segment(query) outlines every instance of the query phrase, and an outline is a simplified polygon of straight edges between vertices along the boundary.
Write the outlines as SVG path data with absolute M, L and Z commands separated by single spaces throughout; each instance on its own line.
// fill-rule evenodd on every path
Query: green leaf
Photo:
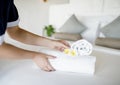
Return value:
M 55 33 L 55 31 L 52 25 L 48 25 L 47 27 L 46 25 L 44 29 L 47 31 L 47 36 L 50 36 L 48 37 L 52 36 L 53 33 Z

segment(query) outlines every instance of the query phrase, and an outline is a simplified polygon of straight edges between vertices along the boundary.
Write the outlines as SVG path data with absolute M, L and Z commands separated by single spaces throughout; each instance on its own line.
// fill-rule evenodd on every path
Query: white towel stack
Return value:
M 87 48 L 88 52 L 87 50 L 87 53 L 84 53 L 83 51 L 85 50 L 86 51 L 85 49 L 82 50 L 83 53 L 82 54 L 84 54 L 86 55 L 81 55 L 81 54 L 79 56 L 78 55 L 76 56 L 71 56 L 64 53 L 58 51 L 48 50 L 41 50 L 41 52 L 43 52 L 47 54 L 52 55 L 58 57 L 55 59 L 51 59 L 49 60 L 51 64 L 56 70 L 60 71 L 73 72 L 84 73 L 91 74 L 93 75 L 95 71 L 95 67 L 96 57 L 87 55 L 86 54 L 89 54 L 90 54 L 92 49 L 91 48 L 91 44 L 88 42 L 84 40 L 83 39 L 82 42 L 83 44 L 83 40 L 84 41 L 86 42 L 84 44 L 86 45 L 82 46 L 84 48 L 84 46 L 89 46 Z M 77 43 L 79 42 L 78 40 Z M 81 52 L 81 50 L 79 51 L 80 52 Z
M 95 70 L 95 64 L 96 58 L 92 56 L 84 56 L 78 57 L 80 56 L 72 57 L 63 55 L 59 55 L 60 57 L 53 60 L 51 58 L 50 62 L 51 64 L 56 70 L 70 72 L 76 72 L 83 73 L 94 74 Z

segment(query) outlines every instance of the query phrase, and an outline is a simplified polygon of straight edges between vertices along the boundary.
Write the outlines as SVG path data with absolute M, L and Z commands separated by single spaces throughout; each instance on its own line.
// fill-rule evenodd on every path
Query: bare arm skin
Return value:
M 66 48 L 69 48 L 69 44 L 66 42 L 62 40 L 53 40 L 40 36 L 34 34 L 24 30 L 17 26 L 15 27 L 8 28 L 7 33 L 8 31 L 8 33 L 11 37 L 12 38 L 23 43 L 28 44 L 34 45 L 43 46 L 58 50 L 62 51 Z
M 13 46 L 9 44 L 3 43 L 0 47 L 0 59 L 10 59 L 8 60 L 13 59 L 33 59 L 33 60 L 42 70 L 49 71 L 54 71 L 55 70 L 50 64 L 48 60 L 49 58 L 53 59 L 56 57 L 48 55 L 41 53 L 34 52 L 21 49 Z
M 9 44 L 3 43 L 0 47 L 0 58 L 5 59 L 32 59 L 42 70 L 47 71 L 53 71 L 55 70 L 50 64 L 48 60 L 50 58 L 54 59 L 56 57 L 42 53 L 39 53 L 25 50 L 18 48 Z M 69 44 L 67 42 L 60 40 L 53 40 L 40 36 L 36 35 L 24 30 L 17 26 L 9 28 L 8 27 L 7 31 L 11 38 L 12 38 L 23 43 L 28 44 L 40 46 L 50 47 L 48 48 L 55 49 L 61 51 L 62 51 L 66 48 L 69 48 Z

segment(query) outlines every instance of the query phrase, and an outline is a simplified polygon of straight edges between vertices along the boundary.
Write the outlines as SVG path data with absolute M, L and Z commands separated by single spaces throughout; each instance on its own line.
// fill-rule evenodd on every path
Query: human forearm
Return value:
M 29 32 L 22 29 L 17 26 L 14 27 L 11 27 L 7 29 L 7 31 L 11 38 L 26 44 L 35 45 L 43 46 L 48 47 L 48 42 L 50 42 L 51 44 L 52 40 L 49 39 L 41 36 L 39 36 L 35 34 Z
M 13 27 L 11 27 L 7 29 L 7 31 L 11 38 L 12 38 L 23 43 L 32 45 L 43 46 L 53 49 L 59 50 L 62 51 L 66 48 L 69 48 L 69 44 L 67 42 L 59 40 L 53 40 L 40 36 L 34 34 L 29 32 L 22 29 L 17 26 Z
M 35 56 L 35 52 L 33 52 L 21 49 L 8 44 L 4 43 L 0 46 L 0 58 L 3 59 L 31 59 Z
M 34 52 L 21 49 L 13 46 L 9 44 L 3 43 L 0 47 L 0 59 L 32 59 L 42 70 L 49 71 L 54 71 L 55 70 L 50 64 L 48 60 L 50 57 L 50 59 L 54 59 L 56 57 L 48 55 L 47 54 Z

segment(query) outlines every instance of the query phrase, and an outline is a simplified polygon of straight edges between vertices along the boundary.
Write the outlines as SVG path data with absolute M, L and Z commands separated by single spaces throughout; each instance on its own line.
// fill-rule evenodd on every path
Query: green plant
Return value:
M 51 37 L 53 33 L 54 35 L 55 31 L 55 28 L 51 25 L 47 25 L 49 26 L 45 26 L 44 30 L 46 31 L 47 36 Z

